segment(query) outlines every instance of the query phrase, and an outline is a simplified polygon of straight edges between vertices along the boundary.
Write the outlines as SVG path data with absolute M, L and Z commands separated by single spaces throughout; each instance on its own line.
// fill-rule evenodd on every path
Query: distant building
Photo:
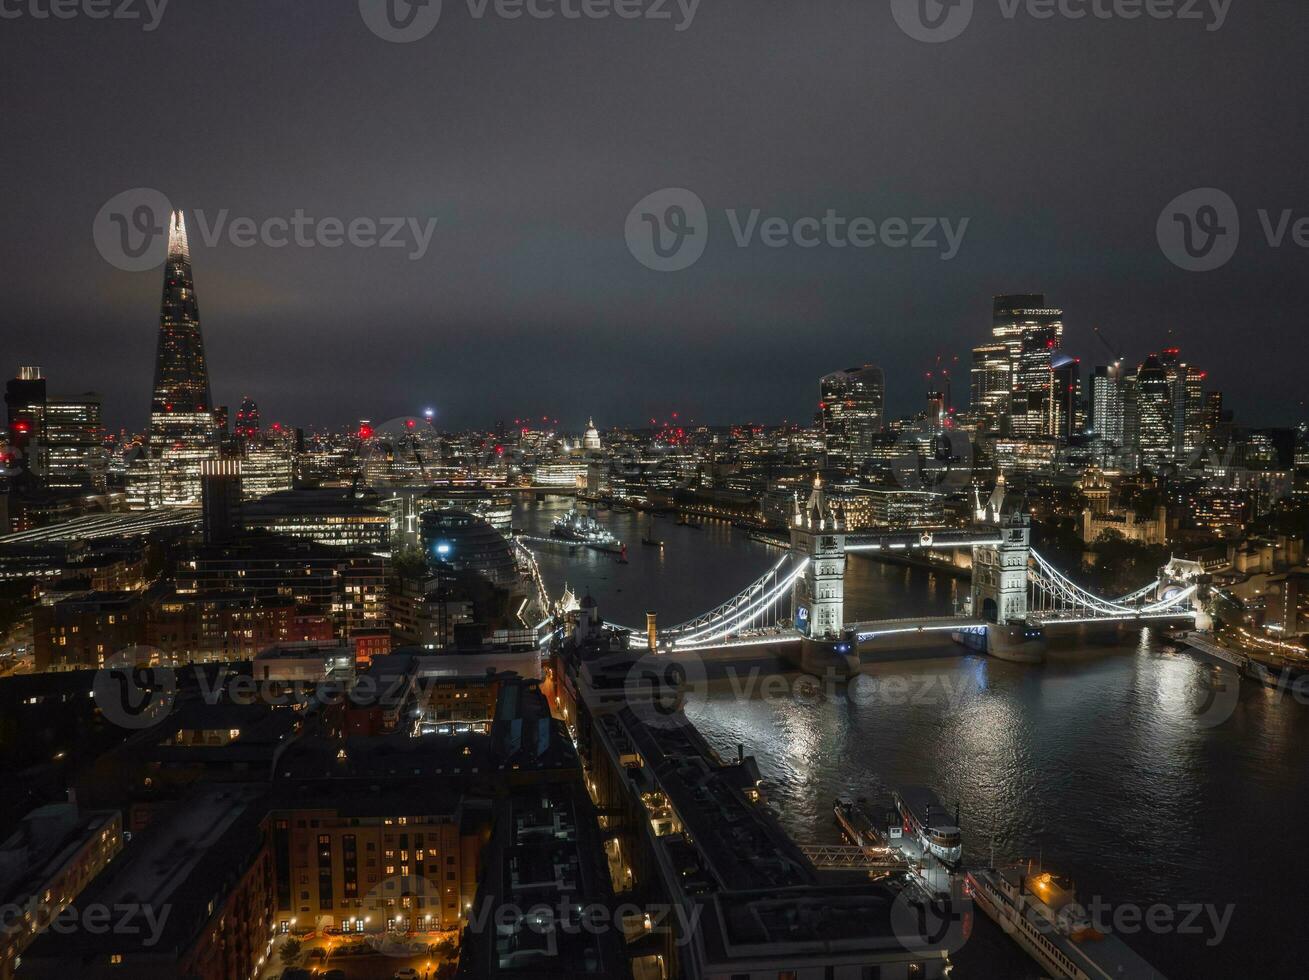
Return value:
M 599 452 L 602 448 L 602 443 L 600 435 L 594 423 L 593 419 L 588 421 L 588 426 L 583 438 L 582 447 L 584 451 L 591 452 Z
M 1120 361 L 1110 365 L 1096 367 L 1093 372 L 1091 394 L 1091 425 L 1094 431 L 1108 447 L 1120 447 L 1125 446 L 1125 412 L 1123 367 Z
M 1061 347 L 1064 327 L 1062 310 L 1048 308 L 1043 294 L 998 295 L 993 302 L 992 332 L 994 340 L 1005 345 L 1009 355 L 1011 389 L 1008 412 L 1013 435 L 1029 437 L 1056 435 L 1050 403 L 1052 388 L 1051 360 Z
M 8 440 L 11 452 L 20 468 L 33 474 L 45 490 L 57 493 L 104 494 L 107 489 L 109 458 L 106 448 L 100 396 L 92 393 L 74 397 L 51 397 L 39 367 L 22 367 L 17 378 L 7 382 L 5 399 L 8 418 Z
M 158 466 L 139 475 L 159 482 L 157 499 L 165 506 L 200 503 L 200 464 L 217 455 L 219 438 L 189 254 L 189 246 L 183 213 L 175 210 L 170 218 L 169 237 L 157 346 L 149 444 Z
M 236 416 L 234 434 L 239 441 L 246 443 L 254 442 L 259 438 L 261 430 L 261 421 L 259 408 L 256 402 L 247 396 L 242 402 Z
M 1167 371 L 1157 355 L 1150 355 L 1141 365 L 1136 375 L 1135 394 L 1136 437 L 1135 443 L 1142 465 L 1155 470 L 1173 459 L 1173 421 L 1172 388 Z
M 497 587 L 512 588 L 519 580 L 516 561 L 504 536 L 483 519 L 465 511 L 429 511 L 422 517 L 421 536 L 424 551 L 433 569 L 445 564 L 455 569 L 475 572 Z
M 243 507 L 245 526 L 249 529 L 313 541 L 327 546 L 385 551 L 389 548 L 391 516 L 377 506 L 378 498 L 372 490 L 358 493 L 350 489 L 331 488 L 319 489 L 283 490 L 255 500 L 247 500 Z
M 262 447 L 247 446 L 242 459 L 243 477 L 243 493 L 246 499 L 254 500 L 293 489 L 294 485 L 294 454 L 289 444 L 279 443 Z
M 827 467 L 838 470 L 859 471 L 868 460 L 874 436 L 882 432 L 885 397 L 885 381 L 882 369 L 871 364 L 836 372 L 820 380 L 820 411 Z
M 973 348 L 971 376 L 971 400 L 970 413 L 976 423 L 992 431 L 1000 431 L 1003 419 L 1007 416 L 1012 386 L 1012 361 L 1009 344 L 998 342 Z
M 243 531 L 242 503 L 242 464 L 236 460 L 216 460 L 204 460 L 201 470 L 203 539 L 208 544 L 220 544 L 230 542 Z

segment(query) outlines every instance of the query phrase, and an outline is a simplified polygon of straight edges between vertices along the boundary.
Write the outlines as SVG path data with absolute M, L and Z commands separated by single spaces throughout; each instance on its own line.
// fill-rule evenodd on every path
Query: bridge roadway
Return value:
M 997 546 L 1002 542 L 996 531 L 990 528 L 975 529 L 948 529 L 926 532 L 902 532 L 883 534 L 847 534 L 845 548 L 847 552 L 926 550 L 944 550 L 980 546 Z
M 859 643 L 866 643 L 882 636 L 923 633 L 985 630 L 987 624 L 985 620 L 975 617 L 917 617 L 846 624 L 846 630 L 855 630 Z M 805 637 L 792 627 L 770 627 L 744 631 L 735 635 L 698 644 L 679 645 L 674 648 L 676 652 L 719 650 L 756 646 L 797 643 Z

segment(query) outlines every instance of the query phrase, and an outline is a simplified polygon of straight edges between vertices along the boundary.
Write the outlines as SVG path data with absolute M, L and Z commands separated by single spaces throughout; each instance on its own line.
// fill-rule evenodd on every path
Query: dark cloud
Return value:
M 1265 246 L 1255 209 L 1308 208 L 1303 60 L 1309 15 L 1303 4 L 1236 1 L 1221 31 L 1188 22 L 1004 19 L 998 0 L 979 0 L 970 29 L 949 44 L 920 44 L 897 29 L 887 0 L 705 0 L 688 31 L 657 22 L 474 19 L 453 0 L 432 35 L 411 45 L 386 44 L 367 31 L 352 0 L 172 0 L 157 31 L 119 21 L 2 20 L 5 209 L 0 219 L 4 371 L 39 362 L 59 390 L 102 389 L 111 422 L 140 425 L 147 414 L 160 275 L 120 273 L 99 259 L 89 228 L 102 203 L 131 186 L 158 187 L 180 208 L 235 215 L 438 218 L 432 250 L 415 263 L 403 251 L 195 247 L 195 272 L 217 399 L 232 405 L 252 393 L 270 417 L 307 425 L 386 417 L 437 405 L 451 426 L 546 412 L 569 421 L 633 422 L 677 410 L 704 421 L 801 419 L 813 412 L 818 375 L 860 361 L 885 365 L 893 410 L 917 408 L 923 373 L 939 355 L 962 358 L 985 337 L 992 292 L 1041 290 L 1067 310 L 1068 346 L 1089 365 L 1105 358 L 1089 329 L 1098 324 L 1132 358 L 1174 340 L 1250 422 L 1299 419 L 1308 293 L 1304 250 Z M 734 248 L 722 212 L 758 208 L 766 215 L 968 216 L 966 244 L 953 262 L 916 251 Z M 1244 241 L 1223 270 L 1197 276 L 1172 267 L 1155 244 L 1155 219 L 1174 196 L 1197 186 L 1223 187 L 1242 206 Z M 630 207 L 662 187 L 692 188 L 710 209 L 713 232 L 705 257 L 687 272 L 663 275 L 642 268 L 627 251 L 622 230 Z

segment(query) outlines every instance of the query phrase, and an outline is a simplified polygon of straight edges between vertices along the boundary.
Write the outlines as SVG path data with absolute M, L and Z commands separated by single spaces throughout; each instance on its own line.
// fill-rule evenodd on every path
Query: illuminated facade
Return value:
M 804 506 L 797 500 L 791 528 L 791 541 L 793 554 L 809 558 L 805 573 L 796 578 L 792 598 L 797 628 L 815 638 L 836 637 L 843 628 L 845 553 L 845 527 L 842 515 L 829 505 L 820 480 L 815 480 L 813 492 Z
M 1063 310 L 1047 308 L 1043 294 L 999 295 L 994 299 L 992 329 L 994 341 L 1004 344 L 1009 354 L 1011 388 L 1009 410 L 1013 434 L 1023 436 L 1056 435 L 1049 403 L 1052 389 L 1052 359 L 1063 343 Z
M 851 368 L 828 375 L 820 380 L 820 407 L 827 466 L 834 469 L 859 470 L 869 457 L 874 436 L 882 431 L 885 394 L 885 381 L 882 369 L 871 364 L 858 368 Z
M 1007 414 L 1012 385 L 1012 365 L 1008 344 L 998 342 L 973 348 L 971 375 L 971 405 L 970 412 L 975 422 L 991 430 L 999 430 L 1003 417 Z
M 1151 354 L 1138 370 L 1135 387 L 1135 443 L 1143 465 L 1155 469 L 1173 457 L 1173 434 L 1172 430 L 1173 410 L 1170 384 L 1167 372 L 1157 356 Z
M 219 434 L 215 419 L 183 212 L 176 210 L 171 216 L 157 348 L 149 441 L 152 454 L 159 465 L 152 467 L 148 477 L 159 480 L 158 502 L 163 505 L 189 505 L 200 501 L 200 464 L 217 455 Z
M 1125 443 L 1125 410 L 1123 369 L 1120 361 L 1111 365 L 1095 367 L 1093 375 L 1091 392 L 1092 406 L 1092 424 L 1095 431 L 1107 445 L 1122 447 Z

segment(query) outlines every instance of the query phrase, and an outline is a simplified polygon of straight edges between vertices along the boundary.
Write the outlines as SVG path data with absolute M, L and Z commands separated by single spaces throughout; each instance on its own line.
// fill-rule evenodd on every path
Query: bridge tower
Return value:
M 999 544 L 974 545 L 971 594 L 973 614 L 989 620 L 999 626 L 1025 621 L 1028 610 L 1028 570 L 1031 528 L 1030 517 L 1021 503 L 1010 506 L 1006 505 L 1002 478 L 987 505 L 979 514 L 984 526 L 994 527 Z
M 828 503 L 820 477 L 815 479 L 814 488 L 807 503 L 802 505 L 797 497 L 791 528 L 791 546 L 796 557 L 810 559 L 805 574 L 797 579 L 793 587 L 792 604 L 796 627 L 812 639 L 838 638 L 844 625 L 843 618 L 844 577 L 846 561 L 844 523 L 841 513 Z

